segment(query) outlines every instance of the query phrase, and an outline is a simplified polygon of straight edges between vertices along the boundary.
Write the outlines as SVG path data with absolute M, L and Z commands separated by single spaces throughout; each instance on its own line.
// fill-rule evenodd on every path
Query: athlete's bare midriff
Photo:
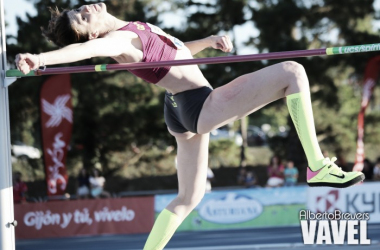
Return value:
M 209 83 L 202 73 L 197 65 L 189 65 L 185 66 L 178 66 L 172 67 L 167 75 L 159 82 L 156 85 L 163 87 L 169 91 L 170 93 L 174 94 L 188 90 L 199 88 L 205 86 L 209 86 L 211 87 Z M 193 58 L 191 54 L 189 49 L 186 48 L 181 50 L 177 50 L 177 54 L 176 55 L 175 60 L 191 59 Z
M 156 84 L 157 85 L 164 88 L 171 93 L 175 94 L 181 92 L 188 90 L 199 88 L 203 86 L 210 86 L 209 82 L 205 78 L 197 65 L 190 65 L 186 66 L 181 66 L 171 67 L 171 68 L 167 75 Z M 121 39 L 125 41 L 125 52 L 118 56 L 113 58 L 119 63 L 126 63 L 141 62 L 143 57 L 142 44 L 140 39 L 136 33 L 129 31 L 115 31 L 111 36 L 116 36 Z M 176 54 L 175 60 L 191 59 L 193 58 L 189 49 L 186 46 L 184 49 L 178 50 Z

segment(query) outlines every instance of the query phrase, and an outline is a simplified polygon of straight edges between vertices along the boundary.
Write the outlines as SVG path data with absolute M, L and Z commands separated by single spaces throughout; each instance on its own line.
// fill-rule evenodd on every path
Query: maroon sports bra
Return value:
M 176 55 L 177 49 L 184 45 L 181 41 L 165 33 L 160 29 L 153 25 L 137 21 L 138 22 L 130 22 L 125 26 L 119 29 L 120 30 L 132 31 L 138 35 L 142 43 L 143 55 L 142 62 L 153 62 L 170 60 L 174 60 Z M 144 69 L 140 69 L 128 70 L 133 74 L 151 83 L 155 84 L 159 82 L 169 71 L 171 67 L 167 65 L 167 67 L 150 68 Z

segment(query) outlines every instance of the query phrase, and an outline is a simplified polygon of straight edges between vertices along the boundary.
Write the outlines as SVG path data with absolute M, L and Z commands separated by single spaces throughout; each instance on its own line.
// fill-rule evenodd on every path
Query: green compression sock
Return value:
M 176 230 L 181 223 L 179 217 L 175 214 L 166 209 L 164 209 L 159 215 L 156 220 L 154 224 L 153 228 L 147 240 L 143 250 L 159 250 L 163 249 L 173 235 Z
M 302 92 L 293 94 L 287 96 L 287 103 L 290 114 L 293 122 L 295 126 L 300 140 L 302 144 L 304 150 L 307 157 L 309 166 L 312 171 L 315 171 L 323 167 L 323 163 L 322 162 L 324 158 L 320 149 L 316 135 L 313 116 L 310 96 L 310 92 Z

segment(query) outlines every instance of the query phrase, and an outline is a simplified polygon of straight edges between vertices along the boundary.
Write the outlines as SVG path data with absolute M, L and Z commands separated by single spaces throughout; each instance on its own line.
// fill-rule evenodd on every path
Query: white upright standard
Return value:
M 0 65 L 1 69 L 0 96 L 0 250 L 15 250 L 15 233 L 14 226 L 15 224 L 14 219 L 13 192 L 12 185 L 12 171 L 11 167 L 10 136 L 9 113 L 8 91 L 7 87 L 8 83 L 5 74 L 7 68 L 6 53 L 6 48 L 5 37 L 6 39 L 4 16 L 4 9 L 3 0 L 1 0 L 0 3 L 1 37 L 1 52 Z

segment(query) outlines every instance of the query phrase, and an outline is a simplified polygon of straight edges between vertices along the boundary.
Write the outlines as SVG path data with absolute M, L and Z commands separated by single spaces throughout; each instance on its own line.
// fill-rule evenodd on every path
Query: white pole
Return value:
M 8 96 L 8 90 L 5 83 L 6 82 L 5 77 L 6 65 L 6 46 L 5 39 L 6 35 L 5 30 L 4 13 L 3 0 L 1 0 L 0 3 L 1 39 L 1 48 L 0 69 L 1 73 L 0 78 L 1 78 L 0 87 L 0 250 L 15 250 L 14 212 L 13 199 L 12 176 L 10 145 L 9 107 Z

